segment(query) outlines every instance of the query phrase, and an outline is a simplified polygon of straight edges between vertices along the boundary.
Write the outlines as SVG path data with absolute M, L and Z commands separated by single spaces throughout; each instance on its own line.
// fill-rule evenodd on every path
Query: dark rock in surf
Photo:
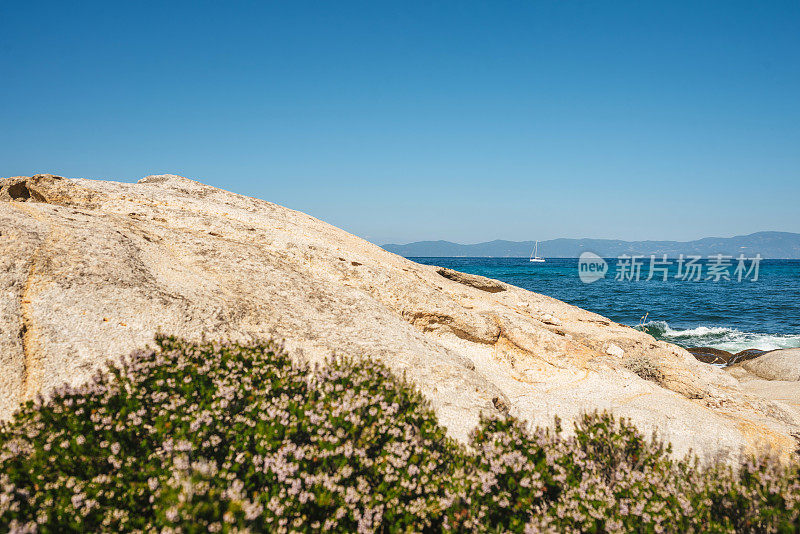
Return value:
M 735 354 L 729 362 L 728 365 L 731 365 L 754 359 L 768 352 L 763 350 L 757 349 L 746 349 Z
M 698 360 L 705 363 L 721 365 L 729 365 L 734 357 L 734 355 L 726 351 L 709 347 L 693 347 L 685 349 L 689 352 Z
M 689 352 L 698 360 L 705 363 L 728 366 L 757 358 L 767 352 L 759 349 L 747 349 L 734 354 L 727 351 L 710 347 L 693 347 L 685 349 Z

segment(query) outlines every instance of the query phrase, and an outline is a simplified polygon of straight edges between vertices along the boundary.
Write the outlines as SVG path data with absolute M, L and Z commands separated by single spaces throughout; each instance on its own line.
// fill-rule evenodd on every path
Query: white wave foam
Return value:
M 800 348 L 800 335 L 792 335 L 744 332 L 732 328 L 713 326 L 701 326 L 689 329 L 674 329 L 667 323 L 663 321 L 655 321 L 644 324 L 645 329 L 656 337 L 668 341 L 684 346 L 705 346 L 735 353 L 747 349 L 772 350 L 786 348 Z
M 672 337 L 691 337 L 710 336 L 730 334 L 738 331 L 729 328 L 719 327 L 708 327 L 702 326 L 691 329 L 683 330 L 674 330 L 667 326 L 667 330 L 664 335 Z

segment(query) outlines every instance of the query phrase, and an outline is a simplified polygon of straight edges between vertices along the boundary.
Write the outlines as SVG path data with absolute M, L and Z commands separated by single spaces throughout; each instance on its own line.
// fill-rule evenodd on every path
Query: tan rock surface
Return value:
M 767 380 L 794 381 L 800 381 L 800 349 L 782 349 L 768 352 L 756 358 L 737 364 L 750 373 Z M 797 384 L 799 391 L 800 389 L 800 384 Z
M 741 388 L 746 391 L 782 404 L 793 410 L 800 416 L 800 349 L 782 349 L 769 352 L 757 358 L 737 364 L 726 369 L 731 375 L 739 380 Z
M 18 403 L 63 382 L 80 383 L 100 364 L 150 343 L 157 330 L 196 339 L 207 336 L 236 339 L 279 337 L 293 354 L 312 361 L 333 355 L 376 357 L 418 385 L 452 435 L 464 440 L 482 411 L 507 410 L 533 424 L 550 424 L 556 414 L 568 421 L 586 410 L 607 408 L 630 418 L 645 431 L 657 429 L 682 453 L 691 448 L 705 455 L 732 457 L 741 451 L 770 446 L 788 456 L 795 448 L 800 416 L 787 406 L 744 391 L 734 376 L 695 360 L 687 351 L 579 308 L 499 282 L 411 262 L 305 214 L 170 175 L 146 177 L 136 184 L 68 179 L 41 174 L 31 178 L 13 178 L 0 181 L 0 337 L 0 417 L 8 417 Z M 627 359 L 647 357 L 664 377 L 660 385 L 640 378 L 625 368 Z

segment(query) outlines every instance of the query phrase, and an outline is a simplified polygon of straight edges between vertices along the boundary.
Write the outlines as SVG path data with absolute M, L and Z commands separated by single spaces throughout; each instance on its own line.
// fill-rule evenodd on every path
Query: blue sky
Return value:
M 461 242 L 586 237 L 676 239 L 734 235 L 763 230 L 800 231 L 800 2 L 310 2 L 153 2 L 2 2 L 0 11 L 0 177 L 50 172 L 66 176 L 132 181 L 149 174 L 169 172 L 301 210 L 376 242 L 446 239 Z

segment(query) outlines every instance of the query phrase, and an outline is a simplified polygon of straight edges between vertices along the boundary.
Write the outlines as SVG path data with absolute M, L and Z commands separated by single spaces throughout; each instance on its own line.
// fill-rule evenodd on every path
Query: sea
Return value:
M 436 265 L 495 279 L 535 292 L 543 294 L 600 314 L 617 322 L 645 330 L 657 338 L 685 347 L 711 347 L 734 353 L 748 349 L 768 350 L 800 347 L 800 260 L 748 259 L 740 263 L 735 259 L 702 258 L 688 268 L 688 261 L 655 259 L 599 258 L 581 261 L 577 258 L 549 258 L 543 263 L 532 263 L 526 258 L 415 257 L 410 259 L 423 264 Z M 591 274 L 587 261 L 605 263 L 607 270 L 602 277 L 590 276 L 585 282 L 578 271 L 581 263 L 584 275 Z

